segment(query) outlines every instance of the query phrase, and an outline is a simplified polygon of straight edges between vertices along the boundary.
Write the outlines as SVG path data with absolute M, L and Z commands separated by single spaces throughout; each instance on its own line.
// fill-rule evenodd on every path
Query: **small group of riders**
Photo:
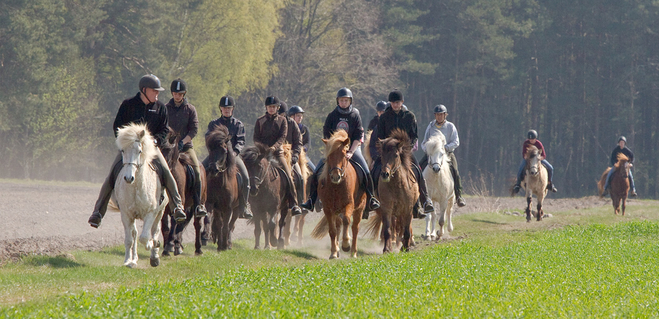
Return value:
M 164 90 L 157 76 L 150 74 L 142 77 L 139 82 L 139 94 L 123 101 L 112 126 L 116 137 L 118 128 L 132 123 L 145 124 L 155 138 L 154 142 L 159 148 L 166 143 L 171 130 L 180 139 L 176 147 L 191 159 L 194 173 L 193 212 L 196 217 L 206 216 L 208 212 L 201 201 L 200 164 L 191 140 L 197 135 L 199 124 L 195 107 L 186 100 L 187 87 L 183 80 L 177 79 L 170 84 L 172 97 L 166 105 L 158 100 L 159 93 Z M 362 218 L 368 218 L 368 213 L 379 208 L 380 204 L 376 194 L 381 166 L 380 157 L 373 145 L 375 141 L 387 138 L 394 129 L 400 129 L 407 133 L 414 151 L 418 145 L 418 125 L 414 114 L 406 108 L 401 90 L 394 90 L 388 94 L 388 102 L 380 101 L 375 106 L 377 113 L 367 126 L 367 131 L 372 131 L 371 154 L 374 166 L 370 169 L 361 152 L 361 145 L 364 141 L 364 130 L 359 110 L 353 106 L 353 95 L 350 89 L 344 87 L 337 92 L 335 109 L 327 115 L 323 128 L 323 136 L 327 139 L 337 130 L 346 130 L 350 139 L 350 146 L 346 156 L 360 176 L 361 185 L 369 198 Z M 322 158 L 316 166 L 307 158 L 307 162 L 313 171 L 310 181 L 311 190 L 308 200 L 299 206 L 295 185 L 291 177 L 291 169 L 301 176 L 299 158 L 302 149 L 307 150 L 309 146 L 309 130 L 302 122 L 304 110 L 296 105 L 289 108 L 275 96 L 268 96 L 264 103 L 266 111 L 255 123 L 253 140 L 267 147 L 286 174 L 288 185 L 286 194 L 292 216 L 303 213 L 300 207 L 313 211 L 317 197 L 318 174 L 322 171 L 324 163 Z M 208 124 L 207 134 L 220 125 L 227 126 L 242 183 L 242 200 L 245 208 L 239 217 L 251 218 L 247 203 L 250 186 L 248 172 L 239 154 L 245 146 L 245 128 L 242 122 L 234 117 L 235 100 L 230 96 L 223 96 L 218 104 L 222 115 Z M 445 149 L 449 156 L 450 169 L 458 206 L 465 206 L 456 157 L 453 153 L 460 144 L 457 130 L 454 124 L 447 120 L 448 112 L 446 107 L 440 104 L 434 107 L 435 119 L 428 124 L 421 147 L 426 152 L 425 143 L 434 136 L 441 133 L 446 139 Z M 122 167 L 122 156 L 118 153 L 102 186 L 92 214 L 87 222 L 93 227 L 99 227 L 104 216 L 118 175 Z M 187 217 L 174 179 L 162 154 L 158 152 L 156 165 L 170 200 L 169 206 L 176 221 L 183 221 Z M 412 170 L 418 182 L 419 196 L 415 217 L 423 218 L 434 209 L 428 194 L 422 172 L 429 158 L 425 154 L 419 163 L 412 155 Z M 524 155 L 528 147 L 534 145 L 540 150 L 542 163 L 547 169 L 549 178 L 547 189 L 556 192 L 552 179 L 553 168 L 546 159 L 545 151 L 536 131 L 530 130 L 522 149 Z M 621 137 L 611 157 L 611 165 L 616 164 L 618 152 L 624 154 L 633 162 L 633 153 L 626 146 L 626 137 Z M 518 172 L 514 192 L 519 192 L 526 162 L 523 158 Z M 284 157 L 283 146 L 285 142 L 291 145 L 291 160 L 289 165 Z M 632 175 L 630 171 L 632 196 L 636 196 Z M 606 182 L 605 192 L 608 192 L 610 172 Z

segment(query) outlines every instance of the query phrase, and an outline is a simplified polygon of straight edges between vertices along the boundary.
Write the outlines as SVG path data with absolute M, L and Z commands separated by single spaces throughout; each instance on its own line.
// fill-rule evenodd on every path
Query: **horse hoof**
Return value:
M 163 254 L 167 253 L 174 252 L 174 245 L 170 244 L 166 244 L 163 250 Z
M 206 239 L 202 239 L 201 241 L 201 245 L 203 246 L 207 246 L 207 244 L 208 240 Z
M 164 256 L 170 256 L 170 252 L 165 250 L 164 250 L 162 254 Z
M 346 246 L 343 246 L 341 247 L 344 252 L 349 252 L 350 250 L 350 245 Z
M 204 254 L 203 253 L 201 250 L 196 250 L 195 253 L 196 256 L 200 256 Z
M 183 250 L 182 246 L 176 246 L 174 250 L 174 255 L 176 256 L 180 255 L 183 251 Z
M 136 267 L 136 263 L 132 262 L 127 262 L 129 263 L 124 264 L 127 268 L 131 268 L 132 269 Z
M 153 267 L 155 267 L 159 266 L 160 262 L 160 258 L 150 258 L 150 265 Z
M 332 260 L 333 259 L 337 259 L 338 258 L 338 254 L 337 256 L 333 255 L 330 255 L 329 259 Z

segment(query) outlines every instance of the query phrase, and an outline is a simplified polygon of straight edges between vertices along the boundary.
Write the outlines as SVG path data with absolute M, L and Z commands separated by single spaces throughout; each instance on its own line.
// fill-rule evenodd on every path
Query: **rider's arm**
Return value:
M 447 143 L 445 147 L 449 152 L 452 152 L 460 145 L 458 133 L 456 127 L 451 122 L 451 132 L 450 136 L 447 136 Z
M 188 131 L 187 135 L 182 138 L 183 143 L 186 144 L 192 141 L 193 138 L 197 135 L 199 126 L 197 114 L 196 110 L 193 105 L 188 105 L 190 111 L 189 114 L 188 123 L 187 127 Z
M 157 140 L 157 145 L 162 145 L 167 138 L 169 132 L 168 121 L 167 109 L 164 104 L 160 103 L 159 112 L 159 121 L 156 123 L 153 134 L 155 139 Z
M 413 113 L 410 112 L 411 116 L 412 116 L 411 125 L 408 132 L 411 142 L 411 144 L 414 148 L 414 146 L 418 141 L 418 125 L 415 117 Z
M 278 149 L 283 145 L 286 140 L 288 128 L 287 122 L 285 118 L 283 118 L 281 122 L 282 123 L 280 127 L 278 138 L 274 145 L 272 145 L 273 148 Z
M 264 144 L 262 138 L 261 120 L 259 117 L 256 122 L 254 127 L 253 142 L 258 143 L 256 142 Z
M 233 146 L 234 151 L 236 154 L 240 154 L 245 145 L 245 129 L 243 123 L 239 121 L 237 121 L 237 125 L 238 127 L 237 132 L 234 137 L 235 142 Z

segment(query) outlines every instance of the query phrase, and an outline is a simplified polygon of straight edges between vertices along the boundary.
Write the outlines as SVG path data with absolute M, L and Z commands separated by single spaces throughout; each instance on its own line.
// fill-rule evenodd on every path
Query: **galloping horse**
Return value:
M 626 202 L 629 190 L 630 190 L 629 176 L 629 172 L 632 165 L 629 161 L 628 157 L 621 153 L 617 156 L 617 162 L 613 168 L 607 168 L 602 175 L 598 184 L 600 196 L 603 194 L 604 187 L 608 173 L 611 169 L 615 169 L 610 181 L 610 192 L 614 209 L 614 213 L 617 215 L 620 211 L 620 206 L 622 203 L 622 215 L 625 215 Z
M 277 161 L 271 158 L 271 153 L 266 145 L 258 143 L 255 145 L 244 149 L 241 155 L 250 176 L 250 194 L 249 201 L 254 217 L 249 221 L 255 224 L 255 249 L 260 249 L 260 236 L 263 228 L 264 234 L 264 248 L 269 249 L 276 244 L 279 249 L 284 248 L 283 229 L 288 211 L 287 205 L 286 192 L 288 185 L 284 175 L 285 171 L 277 167 Z M 280 213 L 278 238 L 275 228 L 276 224 L 274 219 Z
M 306 201 L 307 191 L 307 181 L 311 173 L 307 165 L 306 153 L 304 149 L 302 148 L 299 155 L 299 162 L 298 162 L 302 174 L 300 176 L 291 169 L 293 183 L 294 183 L 298 197 L 297 199 L 299 203 Z M 294 221 L 291 214 L 288 214 L 286 218 L 286 225 L 284 229 L 284 234 L 285 246 L 290 245 L 291 234 L 295 234 L 298 245 L 302 245 L 303 241 L 303 228 L 308 211 L 303 210 L 303 214 L 295 216 Z M 283 146 L 285 156 L 287 163 L 291 163 L 292 156 L 291 145 L 286 142 Z M 291 233 L 291 225 L 293 229 Z
M 350 144 L 350 138 L 345 130 L 336 130 L 328 140 L 324 139 L 325 147 L 325 164 L 318 180 L 318 195 L 323 204 L 324 215 L 310 235 L 314 238 L 319 239 L 323 237 L 329 232 L 331 244 L 331 253 L 329 259 L 339 258 L 339 236 L 341 229 L 343 234 L 341 248 L 345 252 L 350 251 L 352 257 L 357 257 L 357 240 L 362 213 L 366 204 L 366 194 L 359 186 L 359 180 L 355 169 L 345 156 Z M 352 223 L 352 238 L 347 230 Z
M 172 252 L 176 255 L 183 253 L 183 232 L 192 219 L 194 218 L 193 224 L 195 229 L 195 255 L 200 255 L 203 253 L 201 249 L 202 243 L 202 219 L 198 217 L 194 217 L 195 210 L 194 203 L 194 177 L 192 169 L 193 162 L 186 153 L 180 153 L 178 147 L 179 135 L 170 130 L 167 140 L 161 146 L 161 150 L 168 163 L 169 168 L 176 182 L 178 191 L 181 196 L 182 204 L 186 212 L 186 220 L 178 224 L 174 219 L 170 208 L 166 207 L 164 215 L 161 222 L 162 231 L 165 244 L 162 254 L 167 256 Z M 206 176 L 204 167 L 200 164 L 200 178 L 202 186 L 200 199 L 203 204 L 206 200 Z
M 446 143 L 444 135 L 441 133 L 432 137 L 426 142 L 426 151 L 428 155 L 428 166 L 423 170 L 423 175 L 427 182 L 429 195 L 431 199 L 435 202 L 435 208 L 434 212 L 426 216 L 426 231 L 425 236 L 432 239 L 435 238 L 439 239 L 443 236 L 444 230 L 444 225 L 447 224 L 447 232 L 453 231 L 453 227 L 451 219 L 453 203 L 455 198 L 454 185 L 449 166 L 448 158 L 444 147 Z M 439 232 L 436 236 L 435 223 L 439 216 Z
M 158 253 L 160 244 L 158 237 L 160 233 L 160 221 L 168 201 L 168 197 L 161 184 L 157 173 L 153 168 L 151 162 L 157 155 L 157 151 L 153 138 L 144 124 L 129 124 L 119 129 L 116 141 L 117 146 L 122 154 L 123 166 L 116 181 L 112 197 L 120 210 L 125 232 L 125 258 L 124 265 L 130 268 L 136 267 L 138 261 L 137 246 L 137 229 L 135 220 L 140 219 L 144 220 L 142 232 L 139 237 L 139 242 L 145 245 L 146 249 L 151 250 L 150 263 L 154 268 L 161 262 Z
M 542 152 L 535 146 L 529 146 L 525 155 L 526 162 L 525 177 L 521 185 L 526 194 L 527 206 L 525 210 L 527 222 L 530 222 L 531 218 L 531 211 L 532 195 L 535 194 L 537 199 L 537 221 L 541 221 L 544 214 L 542 207 L 543 201 L 547 193 L 548 173 L 546 169 L 539 158 Z
M 240 205 L 240 189 L 238 184 L 236 160 L 231 145 L 231 137 L 227 128 L 223 125 L 219 125 L 206 136 L 206 146 L 209 152 L 205 165 L 207 165 L 208 195 L 207 206 L 212 215 L 213 233 L 218 245 L 218 251 L 226 250 L 232 248 L 231 234 L 235 228 L 235 224 L 240 212 L 245 208 Z
M 392 232 L 396 232 L 396 238 L 402 238 L 401 251 L 408 251 L 412 243 L 411 223 L 412 217 L 412 211 L 419 195 L 416 178 L 412 170 L 412 146 L 407 133 L 399 129 L 395 129 L 388 138 L 378 141 L 378 148 L 381 154 L 382 168 L 378 189 L 381 202 L 381 206 L 375 217 L 370 219 L 368 223 L 368 231 L 375 239 L 380 233 L 380 225 L 383 229 L 384 247 L 383 252 L 392 252 Z

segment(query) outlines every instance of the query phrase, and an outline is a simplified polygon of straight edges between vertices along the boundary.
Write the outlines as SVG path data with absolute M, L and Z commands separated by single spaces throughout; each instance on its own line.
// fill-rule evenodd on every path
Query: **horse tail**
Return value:
M 370 147 L 369 149 L 370 141 L 373 132 L 374 131 L 370 130 L 366 132 L 364 136 L 364 140 L 365 140 L 363 144 L 365 146 L 364 149 L 364 153 L 363 151 L 364 158 L 368 165 L 371 166 L 372 164 L 372 157 L 370 153 Z
M 322 239 L 329 231 L 329 224 L 326 216 L 323 216 L 313 230 L 311 234 L 310 234 L 312 238 L 317 239 Z
M 606 169 L 601 176 L 601 177 L 597 183 L 598 191 L 598 195 L 600 195 L 600 197 L 603 193 L 606 180 L 608 173 L 612 168 L 610 167 Z
M 371 236 L 372 239 L 376 239 L 380 238 L 380 231 L 382 224 L 382 218 L 380 213 L 376 213 L 374 217 L 369 218 L 369 219 L 365 226 L 365 237 Z

